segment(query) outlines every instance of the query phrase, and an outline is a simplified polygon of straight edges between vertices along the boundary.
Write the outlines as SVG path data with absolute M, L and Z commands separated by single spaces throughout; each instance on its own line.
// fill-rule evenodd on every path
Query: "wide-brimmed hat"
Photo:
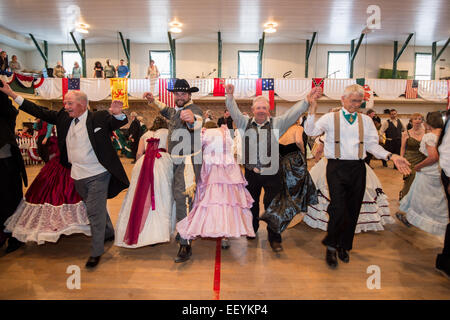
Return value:
M 170 92 L 186 92 L 190 93 L 194 92 L 198 92 L 200 90 L 196 87 L 193 87 L 191 88 L 188 82 L 184 79 L 176 79 L 175 83 L 174 84 L 173 89 L 166 89 Z

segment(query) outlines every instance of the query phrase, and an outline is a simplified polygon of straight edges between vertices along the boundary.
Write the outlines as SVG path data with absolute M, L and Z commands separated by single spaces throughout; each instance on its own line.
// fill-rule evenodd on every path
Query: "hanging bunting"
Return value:
M 159 82 L 159 100 L 164 103 L 169 107 L 175 107 L 175 103 L 173 95 L 173 93 L 168 91 L 167 89 L 168 89 L 172 90 L 176 79 L 173 78 L 169 79 L 161 79 L 160 77 Z
M 418 95 L 418 80 L 407 80 L 406 88 L 405 93 L 405 98 L 408 99 L 416 99 Z
M 264 95 L 269 101 L 270 106 L 270 110 L 274 110 L 275 106 L 274 99 L 274 79 L 272 78 L 265 78 L 261 79 L 261 78 L 256 80 L 256 96 Z
M 356 83 L 364 88 L 364 100 L 360 107 L 361 108 L 365 108 L 369 109 L 373 108 L 374 104 L 374 96 L 373 92 L 368 84 L 365 83 L 365 78 L 358 78 L 357 80 L 356 78 Z
M 65 96 L 69 91 L 76 90 L 80 90 L 80 79 L 78 78 L 62 78 L 62 91 L 63 101 Z
M 323 88 L 322 89 L 323 91 L 324 87 L 324 82 L 325 78 L 312 78 L 312 88 L 319 87 Z
M 110 78 L 111 95 L 112 101 L 118 100 L 123 102 L 123 108 L 125 109 L 129 107 L 128 102 L 128 79 L 126 78 L 112 78 L 111 80 Z
M 213 96 L 225 96 L 225 89 L 224 85 L 225 83 L 225 79 L 223 78 L 214 78 L 214 83 Z

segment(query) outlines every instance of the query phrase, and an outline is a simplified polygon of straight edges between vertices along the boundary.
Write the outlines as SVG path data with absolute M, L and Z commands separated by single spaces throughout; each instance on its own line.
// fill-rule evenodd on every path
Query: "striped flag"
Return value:
M 418 95 L 418 80 L 407 80 L 407 82 L 405 94 L 406 99 L 416 99 Z
M 74 90 L 80 90 L 80 79 L 78 78 L 62 78 L 62 85 L 63 101 L 65 96 L 69 91 Z
M 167 89 L 173 89 L 174 83 L 176 79 L 159 78 L 159 100 L 164 103 L 169 107 L 175 107 L 175 103 L 173 93 L 168 91 Z
M 274 79 L 272 78 L 265 78 L 261 79 L 261 78 L 256 80 L 256 96 L 264 95 L 267 99 L 268 98 L 270 106 L 270 110 L 274 110 L 275 105 L 274 102 Z
M 213 96 L 225 96 L 225 89 L 224 85 L 225 83 L 225 79 L 223 78 L 214 78 L 214 83 Z

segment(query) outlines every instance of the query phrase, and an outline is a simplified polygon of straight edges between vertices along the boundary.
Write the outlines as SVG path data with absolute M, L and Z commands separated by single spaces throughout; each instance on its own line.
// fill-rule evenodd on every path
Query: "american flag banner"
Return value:
M 80 90 L 80 78 L 63 78 L 62 81 L 62 87 L 63 101 L 65 96 L 69 91 L 74 90 Z
M 259 96 L 264 94 L 269 101 L 270 105 L 270 110 L 274 110 L 275 105 L 274 102 L 274 79 L 272 78 L 265 78 L 261 79 L 261 78 L 256 80 L 256 96 Z
M 160 78 L 159 81 L 159 100 L 164 103 L 169 107 L 175 107 L 175 103 L 173 93 L 168 91 L 167 89 L 171 89 L 172 91 L 176 79 L 170 78 L 171 79 L 164 78 Z
M 405 94 L 405 98 L 408 99 L 416 99 L 418 95 L 418 80 L 407 80 L 407 82 Z

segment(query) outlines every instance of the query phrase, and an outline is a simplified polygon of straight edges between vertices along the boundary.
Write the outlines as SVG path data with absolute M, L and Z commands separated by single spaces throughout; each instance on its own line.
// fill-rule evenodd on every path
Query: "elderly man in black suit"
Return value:
M 22 182 L 27 186 L 27 177 L 23 160 L 18 146 L 16 141 L 15 130 L 16 118 L 18 114 L 18 110 L 12 105 L 11 101 L 6 94 L 0 91 L 0 170 L 2 177 L 0 180 L 0 202 L 2 206 L 0 213 L 0 248 L 8 241 L 7 253 L 13 252 L 23 244 L 8 233 L 4 233 L 4 223 L 16 210 L 23 196 L 22 186 Z
M 111 114 L 106 110 L 95 112 L 88 111 L 88 99 L 85 93 L 78 91 L 69 91 L 64 98 L 64 108 L 59 111 L 46 110 L 14 93 L 6 83 L 0 90 L 13 99 L 20 107 L 19 109 L 56 126 L 58 139 L 58 145 L 61 154 L 60 161 L 63 166 L 71 167 L 71 176 L 74 180 L 76 189 L 86 204 L 88 217 L 90 222 L 92 237 L 91 254 L 86 264 L 86 268 L 92 268 L 97 265 L 104 250 L 104 242 L 114 240 L 114 229 L 106 208 L 107 198 L 112 198 L 130 185 L 124 169 L 111 143 L 111 132 L 120 128 L 128 122 L 126 115 L 122 113 L 123 104 L 119 101 L 113 101 L 109 110 Z

